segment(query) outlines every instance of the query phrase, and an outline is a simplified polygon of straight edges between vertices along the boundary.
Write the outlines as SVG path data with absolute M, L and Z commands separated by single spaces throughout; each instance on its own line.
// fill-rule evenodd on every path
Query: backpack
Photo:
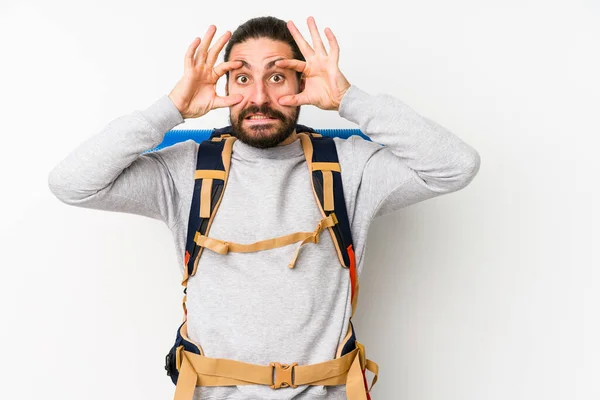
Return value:
M 186 299 L 188 278 L 196 274 L 201 254 L 205 247 L 224 255 L 230 252 L 252 252 L 280 247 L 301 241 L 294 258 L 287 267 L 293 268 L 300 249 L 306 243 L 318 243 L 320 234 L 327 228 L 330 232 L 341 266 L 347 269 L 350 274 L 352 317 L 356 308 L 359 287 L 351 231 L 345 203 L 339 162 L 334 140 L 330 137 L 325 137 L 309 127 L 297 123 L 296 128 L 304 151 L 317 204 L 323 217 L 314 232 L 299 232 L 250 244 L 241 244 L 222 241 L 208 237 L 209 230 L 222 198 L 226 187 L 233 143 L 236 139 L 230 126 L 213 130 L 209 139 L 200 142 L 198 149 L 194 188 L 189 217 L 184 262 L 184 277 L 182 281 L 184 288 L 183 306 L 184 318 L 177 331 L 175 342 L 165 359 L 165 368 L 172 381 L 176 385 L 175 400 L 192 400 L 195 386 L 228 386 L 250 384 L 263 384 L 275 389 L 305 385 L 336 385 L 345 384 L 349 400 L 370 400 L 365 371 L 369 370 L 375 375 L 371 384 L 371 389 L 377 380 L 378 366 L 373 361 L 366 359 L 364 346 L 357 341 L 352 321 L 334 359 L 322 363 L 307 365 L 271 363 L 267 366 L 249 364 L 233 360 L 217 359 L 206 357 L 201 346 L 188 339 Z

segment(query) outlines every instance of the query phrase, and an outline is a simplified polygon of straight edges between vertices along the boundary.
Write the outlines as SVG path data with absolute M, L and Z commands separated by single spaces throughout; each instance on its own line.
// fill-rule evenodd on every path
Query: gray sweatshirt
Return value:
M 287 268 L 299 243 L 260 252 L 218 254 L 206 249 L 202 252 L 196 275 L 188 281 L 187 297 L 189 338 L 202 346 L 207 357 L 234 359 L 250 363 L 267 365 L 271 362 L 311 364 L 332 359 L 347 330 L 351 313 L 349 272 L 341 267 L 331 236 L 326 229 L 319 243 L 302 246 L 295 268 Z M 362 271 L 368 230 L 373 219 L 415 203 L 464 188 L 477 174 L 480 164 L 478 152 L 439 124 L 418 114 L 399 99 L 388 95 L 370 95 L 352 85 L 342 99 L 338 115 L 355 123 L 373 142 L 354 135 L 347 139 L 335 138 L 359 275 Z M 163 221 L 173 233 L 179 271 L 183 275 L 186 234 L 193 189 L 198 144 L 191 139 L 157 151 L 141 154 L 162 142 L 165 133 L 185 121 L 167 94 L 148 107 L 114 119 L 102 130 L 82 143 L 49 172 L 48 182 L 50 190 L 61 202 L 81 207 L 137 214 Z M 234 142 L 229 179 L 226 190 L 208 236 L 235 243 L 251 243 L 300 231 L 312 232 L 322 218 L 313 193 L 300 140 L 270 149 L 257 149 L 238 140 Z M 273 390 L 267 386 L 249 385 L 233 387 L 197 387 L 194 398 L 203 400 L 232 399 L 297 399 L 346 399 L 345 386 L 303 386 Z

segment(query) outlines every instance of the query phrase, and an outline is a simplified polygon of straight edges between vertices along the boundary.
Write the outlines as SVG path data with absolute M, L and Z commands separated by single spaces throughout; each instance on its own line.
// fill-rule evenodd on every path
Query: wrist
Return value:
M 346 83 L 346 84 L 342 90 L 340 90 L 335 103 L 335 110 L 338 111 L 339 111 L 340 106 L 345 95 L 351 86 L 351 84 L 347 82 Z
M 187 118 L 186 117 L 184 114 L 184 108 L 185 110 L 183 103 L 180 99 L 178 99 L 176 95 L 175 95 L 171 92 L 168 96 L 180 113 L 183 118 Z

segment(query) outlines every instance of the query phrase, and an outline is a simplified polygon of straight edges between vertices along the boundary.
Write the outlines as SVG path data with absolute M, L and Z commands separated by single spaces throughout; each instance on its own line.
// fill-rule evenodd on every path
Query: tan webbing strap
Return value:
M 366 369 L 370 371 L 375 375 L 368 390 L 369 392 L 375 383 L 376 383 L 378 375 L 378 365 L 373 361 L 366 358 L 366 353 L 364 345 L 356 340 L 356 346 L 359 350 L 359 354 L 360 364 L 363 371 Z
M 191 400 L 194 386 L 231 386 L 256 384 L 269 386 L 273 389 L 277 389 L 302 385 L 339 385 L 356 381 L 360 382 L 365 392 L 360 365 L 359 349 L 356 349 L 340 358 L 309 365 L 301 365 L 293 364 L 289 366 L 276 363 L 266 366 L 251 364 L 233 360 L 211 358 L 185 351 L 181 345 L 178 349 L 178 364 L 179 374 L 175 396 L 175 400 Z M 363 393 L 363 397 L 347 397 L 353 400 L 365 400 L 367 395 Z M 358 365 L 358 371 L 349 372 L 355 363 Z
M 194 392 L 195 389 L 197 376 L 188 358 L 184 356 L 181 365 L 179 369 L 179 374 L 175 391 L 174 400 L 193 400 Z M 179 346 L 178 351 L 183 348 L 183 346 Z
M 250 244 L 242 244 L 224 241 L 202 235 L 197 232 L 194 239 L 199 246 L 205 247 L 217 253 L 225 255 L 229 252 L 238 252 L 242 253 L 253 252 L 277 248 L 301 241 L 294 258 L 288 266 L 290 268 L 294 267 L 300 248 L 307 243 L 318 243 L 320 234 L 323 230 L 336 224 L 337 220 L 334 213 L 322 219 L 317 226 L 314 232 L 298 232 L 291 234 L 261 241 Z
M 184 295 L 182 302 L 183 312 L 184 318 L 184 322 L 187 318 L 187 306 L 186 308 L 187 295 Z
M 371 360 L 367 359 L 366 362 L 365 368 L 374 374 L 371 384 L 368 391 L 370 392 L 372 388 L 375 384 L 377 382 L 379 369 L 378 364 L 374 362 Z
M 189 278 L 187 263 L 184 263 L 183 270 L 183 276 L 181 284 L 185 287 L 187 286 L 187 282 Z
M 324 211 L 334 211 L 334 203 L 333 180 L 333 176 L 331 171 L 322 171 L 323 176 L 324 192 Z
M 200 209 L 200 218 L 210 218 L 211 202 L 212 189 L 213 179 L 208 178 L 204 178 L 202 182 L 201 192 Z
M 342 172 L 339 163 L 335 162 L 316 162 L 312 164 L 312 171 L 321 170 L 323 175 L 324 211 L 334 211 L 334 201 L 333 182 L 333 178 L 332 171 Z
M 232 136 L 229 134 L 223 134 L 217 137 L 212 138 L 211 141 L 215 141 L 215 142 L 223 140 Z
M 295 367 L 295 378 L 293 383 L 296 385 L 310 384 L 317 385 L 324 385 L 323 381 L 333 381 L 337 383 L 330 383 L 333 384 L 344 384 L 347 380 L 346 376 L 354 359 L 358 359 L 358 348 L 341 357 L 316 364 Z
M 226 171 L 214 170 L 196 170 L 194 175 L 194 179 L 208 178 L 209 179 L 216 179 L 225 180 L 226 178 Z
M 339 163 L 335 162 L 315 162 L 313 163 L 312 164 L 312 169 L 313 171 L 318 170 L 327 170 L 332 171 L 341 172 L 341 168 Z
M 355 357 L 350 368 L 346 384 L 346 392 L 348 400 L 363 400 L 367 399 L 366 390 L 360 364 L 360 357 Z
M 378 377 L 379 368 L 377 364 L 371 360 L 367 359 L 364 345 L 357 341 L 355 341 L 357 347 L 359 351 L 360 362 L 363 371 L 368 370 L 372 372 L 374 376 L 368 390 L 369 393 L 371 389 L 377 381 Z M 335 356 L 339 358 L 343 349 L 346 345 L 350 339 L 352 335 L 352 330 L 351 323 L 349 323 L 347 333 L 343 340 L 340 343 L 337 351 Z
M 298 135 L 301 141 L 306 161 L 308 167 L 311 184 L 313 191 L 318 207 L 321 213 L 324 218 L 326 215 L 321 204 L 318 196 L 314 189 L 314 184 L 312 175 L 313 167 L 312 157 L 313 155 L 313 149 L 311 140 L 307 133 L 299 133 Z M 335 248 L 338 255 L 338 258 L 342 267 L 346 268 L 350 267 L 344 264 L 343 250 L 345 253 L 345 249 L 340 249 L 339 245 L 334 232 L 332 228 L 329 228 L 330 234 Z
M 201 203 L 200 216 L 202 218 L 210 218 L 211 204 L 212 190 L 213 180 L 218 179 L 225 180 L 226 176 L 225 171 L 215 170 L 196 170 L 194 176 L 195 180 L 199 179 L 203 179 L 202 183 L 201 194 L 201 198 L 200 205 Z
M 343 350 L 343 349 L 347 343 L 349 341 L 352 334 L 351 322 L 349 322 L 347 330 L 347 332 L 344 338 L 339 344 L 335 357 L 338 358 L 340 357 Z
M 364 361 L 365 367 L 362 367 L 364 355 L 364 349 L 359 347 L 342 357 L 315 364 L 305 365 L 272 363 L 268 366 L 258 365 L 233 360 L 211 358 L 185 351 L 181 345 L 177 350 L 177 366 L 179 373 L 174 400 L 191 400 L 195 386 L 231 386 L 256 384 L 269 386 L 273 389 L 277 389 L 302 385 L 321 385 L 328 386 L 345 384 L 348 400 L 367 400 L 367 390 L 364 383 L 363 372 L 364 368 L 378 374 L 378 366 L 369 360 Z

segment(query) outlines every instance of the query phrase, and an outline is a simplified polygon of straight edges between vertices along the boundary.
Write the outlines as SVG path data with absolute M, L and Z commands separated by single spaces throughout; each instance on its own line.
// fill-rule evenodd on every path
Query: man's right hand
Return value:
M 216 26 L 210 25 L 201 42 L 197 36 L 189 47 L 184 59 L 184 75 L 170 93 L 169 97 L 179 110 L 183 118 L 197 118 L 216 108 L 228 107 L 238 103 L 244 98 L 241 94 L 226 96 L 218 96 L 216 92 L 216 84 L 219 78 L 228 71 L 242 67 L 241 61 L 234 61 L 224 62 L 215 67 L 218 56 L 225 44 L 230 38 L 231 32 L 227 31 L 220 37 L 213 47 L 208 49 L 216 31 Z M 196 49 L 200 46 L 196 55 Z

